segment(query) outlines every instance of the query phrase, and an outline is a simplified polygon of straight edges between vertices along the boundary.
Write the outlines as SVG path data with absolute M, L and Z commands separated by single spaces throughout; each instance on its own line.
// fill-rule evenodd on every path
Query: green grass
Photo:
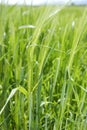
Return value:
M 0 5 L 0 130 L 63 130 L 87 130 L 87 15 L 87 8 L 83 6 L 79 7 L 75 6 L 66 7 L 52 6 L 32 7 L 20 6 L 12 6 Z

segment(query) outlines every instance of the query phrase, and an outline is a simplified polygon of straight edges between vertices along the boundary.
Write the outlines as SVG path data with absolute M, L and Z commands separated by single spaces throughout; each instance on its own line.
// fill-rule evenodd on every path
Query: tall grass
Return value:
M 12 6 L 0 5 L 0 53 L 0 129 L 3 130 L 45 130 L 86 130 L 87 126 L 87 92 L 87 65 L 86 61 L 87 57 L 87 40 L 86 36 L 87 26 L 86 28 L 87 19 L 86 15 L 87 11 L 86 7 L 66 7 L 52 6 L 34 7 L 16 6 Z

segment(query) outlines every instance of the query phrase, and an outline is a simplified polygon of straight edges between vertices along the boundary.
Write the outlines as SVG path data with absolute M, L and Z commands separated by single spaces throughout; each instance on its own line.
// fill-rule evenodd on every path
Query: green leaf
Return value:
M 12 90 L 8 98 L 7 99 L 6 103 L 5 104 L 0 111 L 0 116 L 4 110 L 6 106 L 10 100 L 15 94 L 18 90 L 22 93 L 27 97 L 28 93 L 27 92 L 24 88 L 20 86 L 20 87 L 12 89 Z

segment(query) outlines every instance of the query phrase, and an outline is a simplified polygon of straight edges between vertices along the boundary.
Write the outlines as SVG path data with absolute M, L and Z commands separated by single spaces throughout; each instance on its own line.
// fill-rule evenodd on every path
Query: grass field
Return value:
M 16 6 L 12 6 L 0 5 L 0 130 L 63 130 L 87 130 L 87 10 L 86 6 L 72 6 L 68 7 L 50 6 L 36 7 Z

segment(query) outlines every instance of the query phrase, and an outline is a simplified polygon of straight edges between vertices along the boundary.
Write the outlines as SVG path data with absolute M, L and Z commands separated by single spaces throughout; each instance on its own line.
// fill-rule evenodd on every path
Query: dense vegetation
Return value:
M 87 11 L 86 7 L 62 7 L 56 6 L 36 7 L 12 6 L 0 5 L 0 130 L 63 130 L 87 130 Z

